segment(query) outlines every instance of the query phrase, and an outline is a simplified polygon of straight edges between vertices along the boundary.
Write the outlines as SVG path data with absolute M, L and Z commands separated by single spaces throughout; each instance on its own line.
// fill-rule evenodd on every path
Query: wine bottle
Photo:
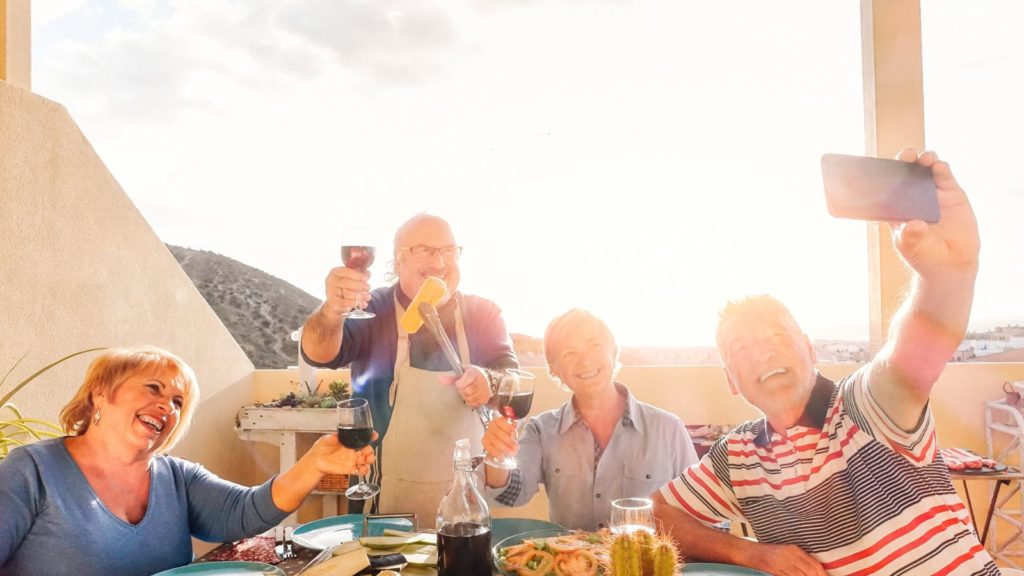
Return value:
M 491 552 L 490 548 L 491 520 L 489 509 L 475 482 L 469 439 L 459 439 L 455 444 L 453 467 L 455 471 L 454 483 L 450 491 L 442 500 L 439 507 L 436 522 L 438 537 L 438 562 L 439 576 L 459 576 L 491 573 Z

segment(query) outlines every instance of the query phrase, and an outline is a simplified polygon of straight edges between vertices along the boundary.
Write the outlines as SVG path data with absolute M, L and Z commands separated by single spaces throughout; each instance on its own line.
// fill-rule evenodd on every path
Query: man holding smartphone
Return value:
M 946 466 L 937 454 L 934 422 L 928 407 L 930 391 L 963 338 L 969 318 L 978 263 L 979 241 L 976 221 L 968 199 L 948 167 L 933 154 L 904 150 L 898 158 L 930 168 L 937 188 L 941 217 L 934 225 L 916 219 L 893 227 L 893 243 L 914 274 L 910 293 L 891 326 L 887 344 L 871 362 L 836 385 L 815 372 L 812 345 L 783 304 L 765 295 L 727 304 L 719 322 L 717 343 L 730 389 L 763 412 L 763 418 L 743 424 L 713 446 L 706 457 L 655 493 L 656 517 L 676 539 L 687 559 L 737 564 L 779 575 L 866 574 L 1000 574 L 971 528 L 969 516 L 951 484 Z M 722 520 L 746 521 L 754 528 L 756 543 L 707 528 Z

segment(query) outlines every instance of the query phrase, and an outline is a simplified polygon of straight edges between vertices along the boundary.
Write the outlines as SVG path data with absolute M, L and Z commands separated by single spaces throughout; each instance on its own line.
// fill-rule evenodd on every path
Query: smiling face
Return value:
M 110 393 L 99 395 L 93 400 L 101 414 L 101 421 L 95 428 L 96 432 L 111 435 L 140 452 L 150 454 L 165 444 L 178 427 L 183 407 L 187 399 L 187 391 L 174 369 L 161 367 L 155 369 L 138 372 L 126 378 L 123 383 Z
M 809 400 L 815 380 L 814 366 L 815 354 L 809 339 L 802 332 L 789 312 L 779 304 L 759 305 L 755 303 L 741 307 L 723 320 L 719 328 L 718 345 L 731 392 L 742 396 L 765 414 L 774 427 L 784 429 L 796 424 L 803 415 L 805 406 Z
M 447 286 L 448 291 L 445 297 L 438 305 L 445 304 L 458 288 L 460 273 L 457 254 L 444 255 L 435 249 L 431 255 L 418 255 L 411 248 L 424 246 L 436 249 L 456 245 L 455 239 L 447 222 L 439 217 L 427 215 L 418 215 L 407 222 L 398 230 L 395 241 L 394 268 L 402 292 L 410 298 L 414 298 L 427 277 L 434 276 L 441 278 Z
M 583 310 L 571 310 L 552 321 L 545 333 L 545 351 L 550 373 L 557 378 L 577 396 L 585 397 L 603 393 L 613 386 L 613 381 L 617 367 L 618 349 L 610 330 L 600 319 Z

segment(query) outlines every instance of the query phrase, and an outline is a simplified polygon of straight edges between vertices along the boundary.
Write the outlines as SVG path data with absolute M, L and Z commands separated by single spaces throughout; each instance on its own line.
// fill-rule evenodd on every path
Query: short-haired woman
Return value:
M 189 563 L 193 559 L 191 536 L 214 542 L 232 541 L 263 532 L 281 521 L 300 504 L 326 474 L 366 474 L 374 458 L 370 447 L 357 452 L 341 447 L 335 435 L 323 435 L 292 468 L 258 487 L 244 487 L 218 478 L 200 465 L 165 454 L 185 434 L 200 396 L 193 370 L 175 355 L 156 347 L 107 350 L 90 364 L 84 383 L 60 414 L 66 437 L 45 440 L 13 450 L 0 464 L 0 575 L 147 575 Z

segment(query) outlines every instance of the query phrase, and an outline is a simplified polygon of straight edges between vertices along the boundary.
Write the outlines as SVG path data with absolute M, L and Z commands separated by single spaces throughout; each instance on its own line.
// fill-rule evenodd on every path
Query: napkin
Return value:
M 370 561 L 364 548 L 360 546 L 353 548 L 344 548 L 340 547 L 334 552 L 342 551 L 328 559 L 314 565 L 301 572 L 301 576 L 353 576 L 371 565 Z
M 275 550 L 275 542 L 273 536 L 257 536 L 245 539 L 226 546 L 208 555 L 204 560 L 213 561 L 238 561 L 259 562 L 269 564 L 277 564 L 282 561 Z
M 979 470 L 985 467 L 993 468 L 998 464 L 993 460 L 980 457 L 964 449 L 958 448 L 949 448 L 945 449 L 940 449 L 940 453 L 948 468 L 955 471 L 972 470 Z

